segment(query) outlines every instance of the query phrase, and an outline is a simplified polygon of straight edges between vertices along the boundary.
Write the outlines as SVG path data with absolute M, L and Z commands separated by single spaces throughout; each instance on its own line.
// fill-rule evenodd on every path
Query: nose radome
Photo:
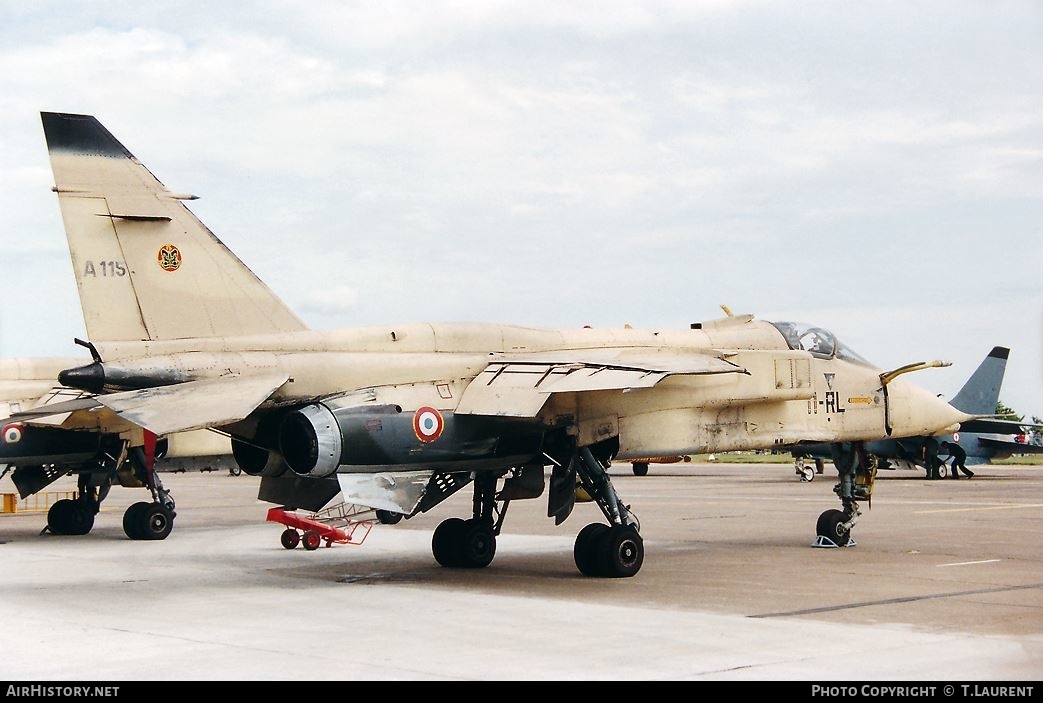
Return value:
M 948 434 L 959 430 L 959 423 L 972 419 L 972 416 L 957 409 L 941 398 L 918 386 L 903 380 L 894 380 L 888 386 L 888 398 L 891 429 L 891 436 L 896 437 Z

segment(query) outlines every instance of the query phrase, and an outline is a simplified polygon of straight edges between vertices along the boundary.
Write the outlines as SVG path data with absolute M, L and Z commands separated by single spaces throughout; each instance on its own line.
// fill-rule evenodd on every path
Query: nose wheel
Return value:
M 847 526 L 847 520 L 845 515 L 841 510 L 832 509 L 825 511 L 819 516 L 816 527 L 816 532 L 820 542 L 827 539 L 832 546 L 841 547 L 847 546 L 852 542 L 850 531 Z M 831 546 L 823 543 L 822 546 Z

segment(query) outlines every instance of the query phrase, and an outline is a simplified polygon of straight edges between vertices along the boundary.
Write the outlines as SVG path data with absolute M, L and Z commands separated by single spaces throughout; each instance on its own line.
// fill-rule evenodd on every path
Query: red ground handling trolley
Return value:
M 334 543 L 361 545 L 376 522 L 381 521 L 376 510 L 346 503 L 342 503 L 318 512 L 302 515 L 282 507 L 268 509 L 267 520 L 287 526 L 281 534 L 280 540 L 283 547 L 291 550 L 301 543 L 306 550 L 316 550 L 324 540 L 328 548 Z

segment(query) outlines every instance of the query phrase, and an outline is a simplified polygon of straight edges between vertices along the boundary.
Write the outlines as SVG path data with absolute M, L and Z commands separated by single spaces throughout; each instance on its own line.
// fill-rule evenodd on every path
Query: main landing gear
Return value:
M 89 533 L 114 480 L 125 486 L 149 488 L 154 500 L 136 502 L 125 511 L 122 522 L 124 531 L 129 538 L 136 540 L 163 540 L 171 533 L 175 515 L 173 499 L 145 458 L 145 449 L 141 447 L 128 448 L 126 441 L 120 440 L 104 449 L 100 458 L 90 465 L 84 465 L 79 473 L 77 498 L 57 500 L 48 511 L 46 531 L 56 535 L 83 535 Z
M 614 578 L 635 576 L 643 565 L 644 549 L 637 519 L 620 500 L 603 465 L 586 446 L 572 451 L 568 464 L 556 464 L 552 472 L 547 516 L 556 518 L 556 524 L 563 522 L 571 512 L 580 488 L 599 506 L 610 523 L 590 523 L 580 531 L 575 542 L 574 557 L 577 567 L 583 575 Z M 475 474 L 474 485 L 473 513 L 470 519 L 450 518 L 439 524 L 432 537 L 432 551 L 437 563 L 450 568 L 482 568 L 491 564 L 496 552 L 496 538 L 500 532 L 511 498 L 536 498 L 542 493 L 543 467 L 537 465 L 539 484 L 537 490 L 529 491 L 532 486 L 496 493 L 497 475 L 491 472 Z
M 816 526 L 816 546 L 829 547 L 855 546 L 851 534 L 853 527 L 861 515 L 857 503 L 863 501 L 871 502 L 872 492 L 877 472 L 876 458 L 869 458 L 862 442 L 848 444 L 832 444 L 833 463 L 838 469 L 839 481 L 833 490 L 841 500 L 843 510 L 832 509 L 824 511 L 819 517 Z
M 134 503 L 125 511 L 123 519 L 123 528 L 126 535 L 133 540 L 163 540 L 171 533 L 176 512 L 174 502 L 169 492 L 164 488 L 160 479 L 154 470 L 153 462 L 146 457 L 145 447 L 132 447 L 129 451 L 129 460 L 135 475 L 151 491 L 153 498 L 152 502 L 142 501 Z
M 585 490 L 598 505 L 610 524 L 592 523 L 581 529 L 576 539 L 574 549 L 574 560 L 579 571 L 586 576 L 618 578 L 635 576 L 643 565 L 644 553 L 643 540 L 639 533 L 640 525 L 636 518 L 620 500 L 604 466 L 593 455 L 589 448 L 583 446 L 570 463 L 578 476 Z
M 498 477 L 491 472 L 476 474 L 474 481 L 473 515 L 471 519 L 450 518 L 439 524 L 432 537 L 432 552 L 437 562 L 446 568 L 484 568 L 492 562 L 496 551 L 496 537 L 499 533 L 510 501 L 505 499 L 501 508 L 497 508 L 495 490 Z
M 111 464 L 111 457 L 104 454 L 102 459 L 95 464 L 85 464 L 77 479 L 77 497 L 72 499 L 62 499 L 55 502 L 48 511 L 46 532 L 57 535 L 84 535 L 89 533 L 94 525 L 95 517 L 100 510 L 100 506 L 107 495 L 111 486 L 111 473 L 101 474 L 95 471 L 99 468 L 104 469 L 107 462 Z
M 78 497 L 74 499 L 62 499 L 55 502 L 47 512 L 47 531 L 57 535 L 84 535 L 90 532 L 94 524 L 95 516 L 100 508 L 100 504 L 108 490 L 108 482 L 98 489 L 90 485 L 90 474 L 80 474 L 78 481 Z

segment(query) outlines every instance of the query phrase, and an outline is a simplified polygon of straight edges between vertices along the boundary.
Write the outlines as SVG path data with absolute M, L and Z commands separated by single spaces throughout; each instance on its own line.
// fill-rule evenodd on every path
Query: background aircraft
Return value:
M 882 439 L 865 443 L 866 452 L 877 458 L 880 469 L 921 468 L 931 476 L 927 466 L 929 456 L 939 463 L 946 455 L 937 448 L 943 440 L 959 444 L 967 454 L 966 465 L 988 464 L 992 459 L 1009 457 L 1012 453 L 1043 453 L 1043 446 L 1016 442 L 1015 437 L 1023 434 L 1033 424 L 1001 419 L 995 417 L 1009 353 L 1008 348 L 998 346 L 993 348 L 952 400 L 950 405 L 973 416 L 962 422 L 958 433 Z M 825 444 L 812 444 L 794 447 L 791 452 L 795 459 L 795 472 L 805 481 L 812 481 L 816 473 L 822 473 L 824 461 L 833 459 L 831 448 Z M 939 477 L 948 477 L 948 467 L 943 464 L 939 466 Z M 805 459 L 814 459 L 815 467 L 805 465 Z
M 131 459 L 128 440 L 118 434 L 99 431 L 65 429 L 59 426 L 64 415 L 50 418 L 50 424 L 4 422 L 0 434 L 0 465 L 5 465 L 21 499 L 40 492 L 62 477 L 71 473 L 77 475 L 77 498 L 57 500 L 47 511 L 47 528 L 54 534 L 81 535 L 91 531 L 96 516 L 112 485 L 147 488 L 146 477 Z M 58 374 L 63 369 L 84 363 L 81 358 L 37 358 L 0 359 L 0 418 L 88 395 L 82 391 L 56 385 Z M 158 438 L 153 455 L 155 472 L 209 470 L 230 466 L 231 447 L 228 438 L 204 429 Z M 157 476 L 152 487 L 153 500 L 135 503 L 125 513 L 123 524 L 125 532 L 133 539 L 163 539 L 169 534 L 174 518 L 174 501 Z M 163 504 L 169 509 L 152 514 L 153 504 Z
M 147 436 L 214 427 L 232 436 L 232 455 L 245 473 L 261 476 L 259 499 L 291 507 L 318 510 L 340 492 L 347 502 L 410 516 L 430 509 L 469 484 L 473 488 L 472 517 L 442 521 L 432 536 L 432 553 L 443 567 L 476 568 L 490 564 L 510 501 L 547 496 L 547 514 L 560 524 L 573 512 L 578 487 L 591 497 L 607 520 L 582 527 L 573 548 L 576 566 L 586 576 L 625 577 L 636 575 L 645 559 L 639 519 L 616 491 L 605 468 L 610 460 L 780 446 L 813 440 L 837 445 L 841 508 L 822 512 L 815 529 L 838 543 L 846 543 L 861 513 L 857 504 L 871 496 L 873 476 L 862 445 L 870 439 L 954 430 L 967 415 L 899 376 L 943 362 L 922 362 L 886 372 L 874 367 L 824 329 L 798 323 L 760 321 L 747 314 L 697 323 L 687 330 L 539 329 L 497 324 L 425 323 L 319 332 L 311 330 L 182 204 L 189 196 L 170 192 L 92 116 L 43 112 L 43 125 L 94 362 L 59 373 L 60 383 L 95 395 L 16 415 L 25 424 L 66 412 L 62 427 L 125 432 L 135 455 L 148 455 Z

